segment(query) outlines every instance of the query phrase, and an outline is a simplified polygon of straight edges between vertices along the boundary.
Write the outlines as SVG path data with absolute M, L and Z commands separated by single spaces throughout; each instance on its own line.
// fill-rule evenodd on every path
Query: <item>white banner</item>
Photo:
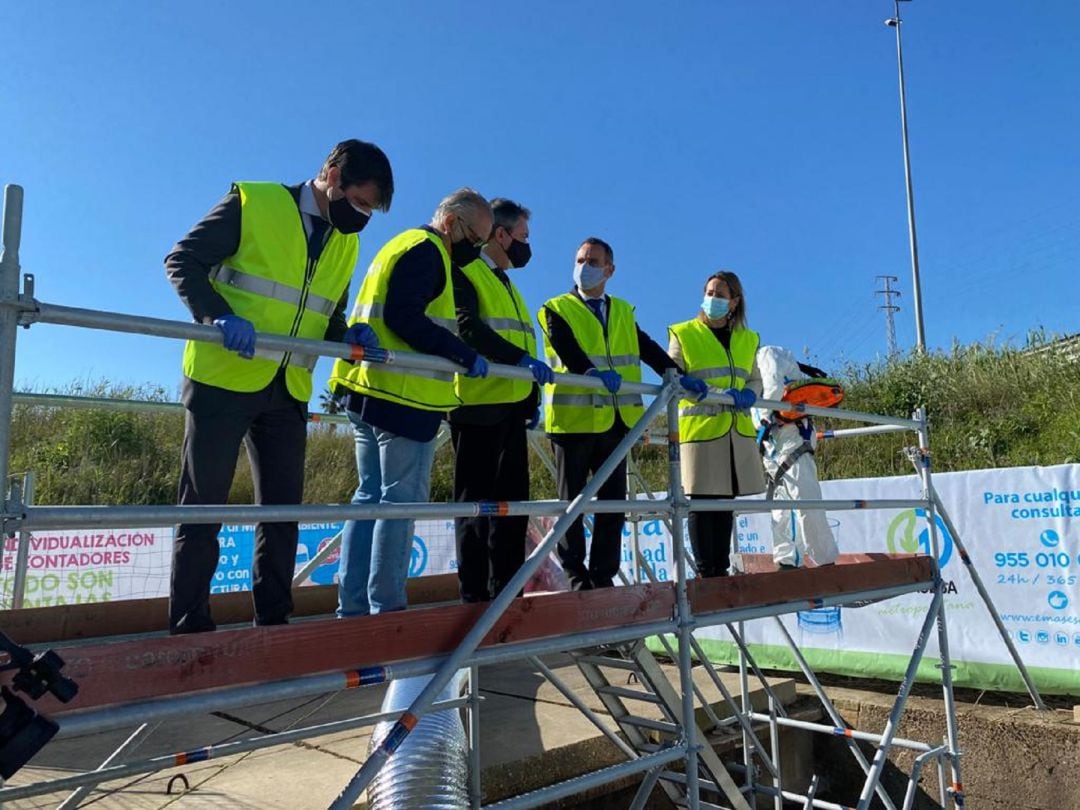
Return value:
M 1053 692 L 1077 692 L 1080 679 L 1080 464 L 935 474 L 932 480 L 1012 639 L 1040 687 Z M 929 594 L 917 593 L 859 608 L 825 608 L 783 617 L 784 624 L 816 669 L 865 676 L 899 678 L 908 662 L 930 598 Z M 957 684 L 982 688 L 1023 689 L 1006 648 L 961 559 L 955 541 L 939 516 L 937 521 L 951 652 Z M 930 539 L 923 509 L 862 510 L 828 513 L 842 552 L 930 553 Z M 920 498 L 919 481 L 913 476 L 823 482 L 824 499 Z M 746 634 L 762 664 L 785 669 L 796 668 L 773 619 L 747 622 Z M 739 552 L 771 553 L 771 528 L 768 514 L 748 514 L 737 517 Z M 726 630 L 711 628 L 699 632 L 704 644 L 718 660 L 736 659 Z M 641 534 L 641 546 L 657 557 L 670 559 L 668 535 L 654 522 Z M 933 681 L 939 643 L 933 634 L 921 672 Z
M 1042 688 L 1049 692 L 1080 692 L 1080 464 L 935 474 L 934 483 L 1013 640 Z M 31 536 L 24 606 L 35 607 L 168 595 L 172 529 L 127 529 L 38 533 Z M 906 666 L 930 597 L 926 594 L 913 594 L 864 607 L 804 611 L 783 620 L 816 670 L 898 679 Z M 942 572 L 947 588 L 946 606 L 956 684 L 990 688 L 1021 689 L 1022 684 L 959 555 L 955 540 L 938 518 Z M 929 552 L 928 526 L 920 509 L 847 511 L 828 514 L 842 552 Z M 454 572 L 457 568 L 452 521 L 416 522 L 409 576 Z M 220 535 L 221 557 L 211 586 L 214 592 L 249 590 L 254 526 L 224 526 Z M 919 498 L 919 484 L 913 476 L 824 482 L 822 496 L 828 499 Z M 674 578 L 671 538 L 661 520 L 638 523 L 639 545 L 661 580 Z M 763 666 L 795 668 L 771 619 L 747 624 L 747 636 Z M 770 553 L 771 531 L 767 513 L 737 516 L 738 552 Z M 340 524 L 301 524 L 296 566 L 299 571 L 340 529 Z M 6 538 L 0 570 L 0 595 L 10 607 L 17 539 Z M 702 643 L 716 659 L 734 660 L 733 647 L 725 630 L 702 630 Z M 550 558 L 527 590 L 565 589 L 565 577 Z M 312 584 L 335 583 L 338 559 L 334 554 L 312 575 Z M 545 519 L 530 526 L 528 546 L 531 550 L 552 521 Z M 631 572 L 631 523 L 624 529 L 623 570 Z M 934 636 L 922 671 L 933 679 L 938 647 Z
M 168 528 L 35 533 L 31 536 L 23 604 L 26 608 L 168 596 L 174 529 Z M 211 582 L 212 594 L 251 590 L 255 525 L 224 525 L 219 534 L 219 563 Z M 415 522 L 409 572 L 410 577 L 457 572 L 453 521 L 428 520 Z M 299 571 L 342 530 L 342 523 L 300 524 L 295 571 Z M 0 606 L 11 607 L 18 543 L 14 536 L 5 539 L 0 572 Z M 559 566 L 551 558 L 529 584 L 528 590 L 561 590 L 567 586 Z M 339 556 L 335 551 L 315 570 L 305 585 L 336 584 Z M 529 550 L 538 542 L 553 520 L 546 518 L 530 523 L 527 542 Z
M 128 529 L 42 532 L 31 534 L 27 558 L 27 570 L 23 607 L 43 607 L 91 602 L 105 602 L 149 596 L 167 595 L 173 537 L 173 529 Z M 0 592 L 4 606 L 11 607 L 18 543 L 15 537 L 5 537 L 0 579 Z

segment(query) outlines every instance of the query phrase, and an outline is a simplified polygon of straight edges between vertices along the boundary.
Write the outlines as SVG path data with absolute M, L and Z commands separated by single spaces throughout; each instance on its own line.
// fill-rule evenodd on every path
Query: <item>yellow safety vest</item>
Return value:
M 524 300 L 513 282 L 505 285 L 481 257 L 460 269 L 476 289 L 480 319 L 501 337 L 532 356 L 536 356 L 536 343 L 535 330 Z M 519 402 L 530 395 L 533 385 L 530 381 L 499 378 L 468 378 L 458 374 L 455 381 L 457 394 L 465 405 L 512 403 Z
M 633 307 L 627 302 L 613 297 L 608 298 L 606 332 L 594 314 L 576 294 L 568 293 L 546 301 L 537 316 L 547 339 L 546 357 L 556 372 L 567 373 L 568 369 L 551 347 L 544 310 L 549 309 L 565 321 L 592 364 L 599 370 L 616 370 L 625 382 L 641 382 L 640 353 Z M 545 428 L 548 433 L 602 433 L 613 427 L 616 407 L 625 425 L 632 427 L 644 413 L 641 395 L 625 393 L 611 394 L 606 391 L 557 383 L 548 387 L 545 406 Z
M 349 324 L 366 323 L 375 331 L 382 349 L 408 351 L 416 351 L 386 325 L 383 310 L 391 277 L 399 260 L 406 252 L 428 240 L 437 247 L 442 260 L 445 281 L 442 292 L 425 308 L 425 315 L 438 325 L 458 334 L 450 270 L 450 257 L 440 235 L 416 227 L 397 235 L 382 247 L 373 260 L 364 278 L 350 317 Z M 455 394 L 454 373 L 401 368 L 390 364 L 365 361 L 354 364 L 340 358 L 334 364 L 329 382 L 332 390 L 340 386 L 362 394 L 423 410 L 446 411 L 458 407 L 461 403 Z
M 308 242 L 296 201 L 285 185 L 266 182 L 238 182 L 232 187 L 239 195 L 241 206 L 241 235 L 238 250 L 210 272 L 210 284 L 228 303 L 234 314 L 251 321 L 257 332 L 323 340 L 331 316 L 346 291 L 357 259 L 359 245 L 357 237 L 332 229 L 319 259 L 313 263 L 308 256 Z M 237 392 L 255 392 L 267 386 L 281 367 L 286 367 L 286 382 L 290 395 L 306 404 L 312 396 L 312 372 L 318 356 L 256 348 L 253 359 L 245 359 L 217 344 L 189 340 L 183 354 L 183 373 L 192 380 Z
M 730 350 L 725 348 L 706 324 L 696 318 L 670 327 L 669 331 L 680 343 L 686 373 L 703 379 L 711 388 L 724 389 L 732 388 L 743 389 L 750 377 L 760 338 L 756 332 L 739 327 L 731 332 Z M 733 411 L 727 406 L 710 403 L 698 403 L 684 399 L 679 404 L 679 436 L 681 442 L 709 441 L 724 436 L 731 430 Z M 737 412 L 734 422 L 738 434 L 754 438 L 756 431 L 751 417 L 743 412 Z

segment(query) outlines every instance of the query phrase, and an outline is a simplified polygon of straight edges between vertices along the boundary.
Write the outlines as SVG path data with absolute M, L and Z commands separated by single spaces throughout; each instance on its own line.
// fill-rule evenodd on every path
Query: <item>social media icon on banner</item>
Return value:
M 1018 640 L 1022 643 L 1030 643 L 1031 639 L 1030 633 L 1025 630 L 1019 630 L 1017 633 Z
M 1069 642 L 1068 634 L 1059 632 L 1055 634 L 1055 643 L 1061 646 L 1067 646 Z
M 1074 645 L 1080 647 L 1080 633 L 1077 633 L 1073 635 L 1073 641 Z
M 1058 546 L 1060 542 L 1060 538 L 1058 534 L 1055 530 L 1049 529 L 1044 531 L 1040 535 L 1040 541 L 1043 546 L 1049 548 L 1054 548 Z
M 1049 593 L 1048 598 L 1048 603 L 1051 608 L 1055 610 L 1063 610 L 1068 606 L 1069 602 L 1068 596 L 1062 591 L 1056 590 Z
M 1039 644 L 1049 644 L 1050 640 L 1050 635 L 1048 631 L 1038 631 L 1036 635 L 1036 642 Z

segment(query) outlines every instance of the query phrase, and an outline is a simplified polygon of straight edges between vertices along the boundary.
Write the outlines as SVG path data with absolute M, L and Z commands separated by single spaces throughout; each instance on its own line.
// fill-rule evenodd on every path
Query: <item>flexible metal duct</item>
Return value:
M 469 803 L 467 781 L 467 741 L 459 709 L 450 709 L 424 715 L 416 726 L 382 768 L 368 788 L 368 805 L 371 810 L 467 810 Z M 400 712 L 406 710 L 430 680 L 431 676 L 392 680 L 382 705 L 383 712 Z M 441 701 L 459 697 L 467 671 L 461 669 L 436 698 Z M 371 737 L 369 754 L 394 725 L 385 721 L 377 725 Z

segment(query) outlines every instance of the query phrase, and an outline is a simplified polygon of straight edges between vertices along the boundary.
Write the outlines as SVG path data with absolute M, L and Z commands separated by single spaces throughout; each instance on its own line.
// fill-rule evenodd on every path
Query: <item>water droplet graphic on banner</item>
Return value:
M 886 534 L 886 545 L 889 553 L 923 554 L 930 556 L 932 549 L 929 529 L 926 519 L 926 510 L 922 508 L 902 510 L 889 524 Z M 942 569 L 948 564 L 953 552 L 953 539 L 940 516 L 935 513 L 935 524 L 937 531 L 940 549 L 939 565 Z
M 807 634 L 813 636 L 835 636 L 839 639 L 843 637 L 842 615 L 840 606 L 830 606 L 797 612 L 797 620 L 800 633 L 800 643 Z M 839 534 L 840 521 L 828 517 L 827 522 L 839 546 L 840 539 Z

